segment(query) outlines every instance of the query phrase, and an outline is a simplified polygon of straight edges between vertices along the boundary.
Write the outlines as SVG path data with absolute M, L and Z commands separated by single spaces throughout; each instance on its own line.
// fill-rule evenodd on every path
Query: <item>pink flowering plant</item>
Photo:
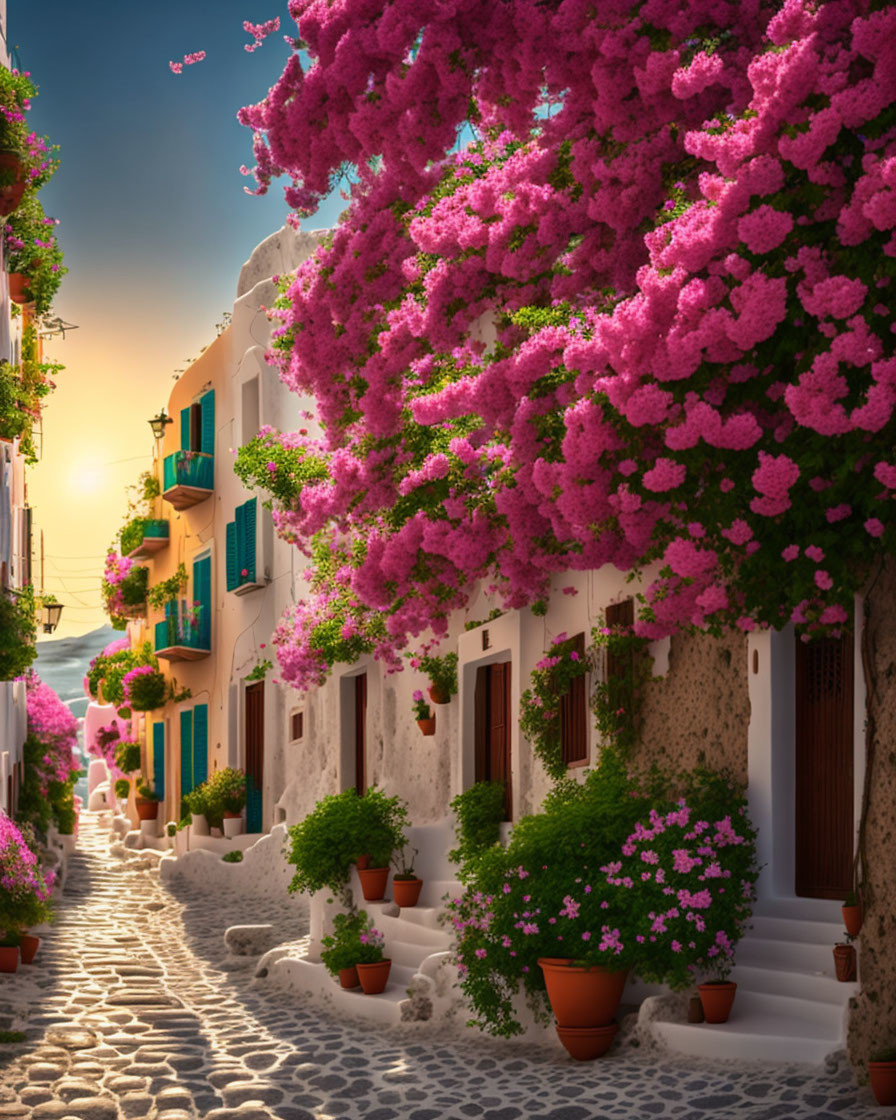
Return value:
M 422 690 L 418 689 L 412 693 L 414 719 L 419 721 L 433 718 L 432 708 L 424 696 Z
M 106 556 L 102 586 L 104 607 L 116 629 L 123 629 L 126 624 L 126 618 L 145 610 L 147 596 L 148 568 L 138 564 L 127 556 L 120 555 L 115 549 L 110 549 Z
M 373 925 L 365 910 L 351 911 L 335 914 L 333 922 L 333 933 L 322 938 L 321 960 L 331 975 L 337 976 L 342 969 L 349 968 L 359 963 L 376 963 L 384 959 L 384 937 Z
M 52 870 L 43 871 L 35 854 L 26 842 L 19 828 L 4 813 L 0 812 L 0 901 L 0 938 L 4 943 L 18 944 L 19 937 L 30 927 L 49 920 L 53 914 L 50 899 L 55 876 Z
M 645 978 L 680 988 L 691 984 L 702 969 L 724 972 L 749 914 L 756 874 L 755 835 L 746 820 L 743 795 L 722 776 L 702 770 L 675 780 L 654 774 L 639 783 L 629 774 L 617 753 L 608 748 L 583 785 L 567 779 L 557 784 L 540 812 L 519 821 L 506 847 L 485 850 L 465 880 L 465 893 L 450 904 L 460 985 L 475 1015 L 473 1022 L 492 1033 L 510 1035 L 521 1030 L 513 1002 L 521 988 L 538 1016 L 545 1011 L 544 981 L 537 959 L 545 956 L 635 972 Z M 673 786 L 683 790 L 683 799 L 670 798 Z
M 556 779 L 564 776 L 567 770 L 562 755 L 560 705 L 562 697 L 569 692 L 573 680 L 586 675 L 594 667 L 590 652 L 580 653 L 574 640 L 561 633 L 553 639 L 550 650 L 537 664 L 531 676 L 531 686 L 524 691 L 520 699 L 520 728 L 550 776 Z
M 150 711 L 163 706 L 168 696 L 168 683 L 165 676 L 158 667 L 158 663 L 154 657 L 152 662 L 137 665 L 126 673 L 122 679 L 122 697 L 124 706 L 136 711 Z
M 75 815 L 73 793 L 75 783 L 81 771 L 77 740 L 77 720 L 55 692 L 32 670 L 25 675 L 26 689 L 27 735 L 23 749 L 24 775 L 19 794 L 16 818 L 44 832 L 52 821 L 62 834 L 73 832 Z
M 305 689 L 330 668 L 319 630 L 382 620 L 385 634 L 367 641 L 386 666 L 430 622 L 438 635 L 481 578 L 496 586 L 511 609 L 542 600 L 557 571 L 651 567 L 637 633 L 656 639 L 680 629 L 796 625 L 829 631 L 849 622 L 854 593 L 893 543 L 894 336 L 890 329 L 896 226 L 893 192 L 896 9 L 864 0 L 697 6 L 671 0 L 598 9 L 584 4 L 448 0 L 433 8 L 387 0 L 372 14 L 361 0 L 335 5 L 296 3 L 290 9 L 302 45 L 262 101 L 239 114 L 252 131 L 258 193 L 282 174 L 295 221 L 312 211 L 345 167 L 356 169 L 345 216 L 328 240 L 281 285 L 271 357 L 288 389 L 313 396 L 324 435 L 285 433 L 272 439 L 324 462 L 325 476 L 306 479 L 276 516 L 279 531 L 307 552 L 316 533 L 342 552 L 335 582 L 312 579 L 309 600 L 288 613 L 275 639 L 285 680 Z M 478 139 L 455 152 L 458 131 L 471 124 Z

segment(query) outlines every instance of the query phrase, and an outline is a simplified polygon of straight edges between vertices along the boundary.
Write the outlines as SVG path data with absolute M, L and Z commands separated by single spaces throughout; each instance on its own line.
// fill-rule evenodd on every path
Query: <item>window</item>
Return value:
M 303 739 L 303 720 L 304 714 L 302 710 L 291 713 L 290 720 L 290 740 L 294 742 Z
M 567 766 L 574 767 L 586 765 L 588 761 L 588 732 L 586 674 L 576 678 L 571 682 L 569 690 L 560 698 L 561 744 L 562 759 Z M 574 636 L 572 649 L 583 659 L 585 651 L 585 636 L 583 632 Z
M 236 590 L 245 585 L 256 585 L 256 515 L 257 499 L 253 498 L 236 508 L 234 521 L 226 525 L 226 586 L 228 591 Z
M 208 733 L 208 705 L 202 704 L 180 713 L 180 759 L 181 763 L 180 788 L 182 797 L 204 782 L 208 776 L 208 757 L 207 753 Z
M 215 431 L 214 418 L 214 390 L 209 390 L 198 401 L 181 410 L 181 449 L 201 452 L 210 455 L 214 455 L 214 435 Z

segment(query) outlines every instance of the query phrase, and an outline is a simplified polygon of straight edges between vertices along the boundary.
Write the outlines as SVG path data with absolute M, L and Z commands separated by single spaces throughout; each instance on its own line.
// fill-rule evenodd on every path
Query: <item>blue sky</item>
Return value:
M 284 223 L 286 209 L 278 183 L 262 199 L 245 194 L 240 164 L 252 165 L 251 133 L 235 120 L 240 106 L 260 100 L 279 75 L 291 51 L 282 36 L 296 32 L 283 0 L 160 0 L 139 4 L 129 0 L 8 0 L 8 42 L 41 90 L 29 117 L 31 125 L 60 146 L 61 168 L 40 196 L 46 212 L 60 219 L 58 233 L 69 270 L 52 310 L 79 328 L 49 345 L 49 356 L 66 364 L 43 415 L 43 461 L 30 472 L 29 496 L 45 540 L 45 587 L 68 605 L 58 635 L 82 633 L 104 623 L 98 600 L 103 556 L 126 512 L 125 490 L 151 462 L 152 438 L 146 420 L 167 401 L 177 371 L 215 337 L 215 326 L 232 306 L 240 267 L 259 242 Z M 282 27 L 251 54 L 242 21 L 260 24 L 278 14 Z M 315 228 L 332 225 L 342 205 L 338 197 L 305 225 Z M 200 49 L 207 58 L 174 76 L 167 64 Z

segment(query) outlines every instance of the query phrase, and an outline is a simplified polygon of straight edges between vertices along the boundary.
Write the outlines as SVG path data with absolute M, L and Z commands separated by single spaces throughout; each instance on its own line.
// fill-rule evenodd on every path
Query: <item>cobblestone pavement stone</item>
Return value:
M 223 931 L 232 924 L 272 922 L 283 941 L 302 938 L 305 910 L 292 898 L 274 904 L 160 884 L 156 857 L 111 845 L 107 821 L 86 815 L 55 924 L 46 935 L 35 964 L 0 977 L 0 1029 L 23 1029 L 26 1043 L 0 1046 L 0 1120 L 331 1120 L 563 1120 L 737 1117 L 746 1120 L 870 1120 L 881 1115 L 867 1087 L 857 1088 L 845 1060 L 831 1068 L 704 1062 L 655 1053 L 613 1053 L 595 1063 L 582 1063 L 532 1045 L 508 1044 L 482 1036 L 450 1034 L 436 1023 L 384 1028 L 338 1018 L 328 1009 L 290 999 L 253 978 L 254 958 L 230 957 L 223 950 Z

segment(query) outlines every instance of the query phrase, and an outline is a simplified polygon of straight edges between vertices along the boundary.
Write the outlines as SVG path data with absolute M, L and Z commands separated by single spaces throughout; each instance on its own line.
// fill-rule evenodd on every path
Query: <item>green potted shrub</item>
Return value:
M 139 770 L 141 766 L 141 746 L 139 742 L 132 740 L 120 740 L 115 747 L 115 766 L 124 774 L 131 774 Z
M 161 798 L 154 790 L 151 781 L 141 776 L 137 781 L 135 804 L 139 820 L 157 820 L 159 805 Z
M 168 683 L 153 657 L 153 661 L 137 665 L 126 673 L 122 679 L 122 692 L 124 705 L 135 711 L 151 711 L 162 707 L 168 697 Z
M 208 817 L 208 801 L 204 782 L 186 795 L 183 800 L 186 811 L 190 818 L 190 827 L 193 836 L 209 836 L 210 824 Z
M 128 778 L 122 778 L 115 781 L 114 786 L 114 792 L 116 797 L 122 801 L 127 801 L 130 793 L 131 784 Z
M 321 939 L 321 959 L 328 972 L 338 980 L 341 986 L 348 989 L 360 986 L 356 967 L 357 963 L 364 959 L 364 953 L 367 948 L 361 941 L 361 932 L 367 932 L 371 925 L 368 921 L 366 912 L 362 910 L 336 914 L 333 923 L 333 932 Z
M 380 870 L 384 889 L 392 852 L 406 844 L 407 805 L 397 797 L 388 797 L 380 790 L 372 788 L 360 797 L 354 789 L 325 797 L 303 821 L 289 829 L 290 842 L 289 861 L 297 868 L 288 890 L 310 892 L 326 889 L 338 894 L 346 891 L 352 864 L 366 854 L 370 867 Z
M 243 831 L 242 811 L 246 804 L 247 794 L 246 775 L 241 769 L 227 767 L 212 774 L 207 780 L 204 787 L 207 806 L 206 814 L 211 824 L 222 829 L 225 836 L 232 837 Z
M 456 652 L 450 652 L 442 656 L 424 655 L 411 660 L 411 664 L 419 669 L 429 677 L 430 685 L 428 690 L 430 698 L 434 704 L 442 705 L 450 703 L 451 697 L 458 693 L 458 678 L 457 674 L 458 656 Z

